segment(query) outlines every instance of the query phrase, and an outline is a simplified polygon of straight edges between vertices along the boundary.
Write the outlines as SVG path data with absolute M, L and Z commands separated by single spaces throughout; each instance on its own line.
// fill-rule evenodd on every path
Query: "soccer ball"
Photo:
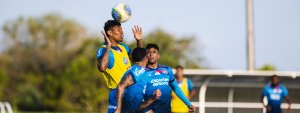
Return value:
M 131 17 L 131 10 L 129 6 L 123 3 L 119 3 L 115 5 L 112 9 L 112 15 L 113 19 L 122 23 L 128 21 Z

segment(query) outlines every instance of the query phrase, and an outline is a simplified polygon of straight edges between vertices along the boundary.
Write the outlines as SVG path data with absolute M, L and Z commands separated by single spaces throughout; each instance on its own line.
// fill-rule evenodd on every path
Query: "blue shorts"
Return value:
M 113 89 L 111 89 L 109 93 L 109 97 L 108 108 L 108 112 L 106 113 L 114 113 L 116 111 L 117 105 L 116 94 L 117 96 L 117 88 Z
M 281 107 L 277 105 L 278 106 L 271 106 L 271 111 L 269 112 L 266 113 L 282 113 L 282 111 Z
M 282 110 L 271 110 L 270 112 L 266 112 L 269 113 L 282 113 Z

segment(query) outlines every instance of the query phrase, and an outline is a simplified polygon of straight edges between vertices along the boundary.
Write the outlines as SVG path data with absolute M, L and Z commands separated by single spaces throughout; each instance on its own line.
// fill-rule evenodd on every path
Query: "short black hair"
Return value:
M 183 66 L 179 65 L 175 67 L 177 68 L 175 69 L 182 69 L 183 70 L 184 69 Z
M 105 22 L 104 29 L 106 34 L 109 35 L 107 34 L 108 30 L 109 30 L 115 26 L 121 26 L 121 23 L 117 21 L 113 20 L 107 20 L 109 21 Z
M 275 77 L 280 78 L 280 77 L 276 75 L 272 75 L 271 78 L 271 80 L 275 78 Z
M 145 48 L 141 48 L 137 47 L 138 48 L 133 49 L 132 54 L 132 61 L 135 62 L 139 62 L 143 60 L 147 55 L 147 53 Z
M 146 49 L 150 49 L 153 48 L 158 50 L 159 52 L 159 48 L 157 44 L 149 43 L 148 45 L 147 43 Z

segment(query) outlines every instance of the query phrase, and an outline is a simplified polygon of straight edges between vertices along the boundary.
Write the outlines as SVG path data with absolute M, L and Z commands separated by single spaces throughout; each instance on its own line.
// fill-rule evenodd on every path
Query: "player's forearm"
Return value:
M 195 89 L 192 89 L 190 93 L 189 94 L 188 100 L 189 98 L 189 100 L 194 97 L 194 96 L 196 93 Z
M 123 85 L 118 85 L 117 90 L 117 98 L 116 96 L 117 100 L 117 109 L 120 109 L 121 111 L 122 105 L 122 96 L 124 92 L 125 86 Z
M 138 40 L 137 41 L 137 47 L 142 48 L 143 48 L 143 46 L 142 39 Z
M 109 58 L 110 47 L 107 47 L 104 54 L 103 55 L 98 61 L 98 69 L 103 72 L 104 71 L 107 69 Z
M 291 101 L 289 97 L 286 97 L 286 100 L 289 106 L 291 106 Z
M 150 99 L 142 103 L 139 108 L 138 112 L 141 112 L 146 108 L 153 103 L 154 103 L 155 99 L 153 98 Z
M 189 100 L 184 94 L 178 85 L 176 81 L 172 81 L 174 82 L 171 82 L 170 86 L 176 95 L 189 107 L 191 104 Z

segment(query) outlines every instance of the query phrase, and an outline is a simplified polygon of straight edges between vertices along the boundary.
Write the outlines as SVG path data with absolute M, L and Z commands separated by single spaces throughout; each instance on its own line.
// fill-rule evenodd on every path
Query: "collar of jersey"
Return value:
M 151 68 L 147 66 L 147 69 L 156 70 L 161 67 L 163 66 L 159 64 L 158 64 L 157 68 Z
M 116 46 L 111 46 L 112 49 L 118 51 L 122 52 L 122 49 L 120 47 Z M 107 45 L 107 42 L 102 43 L 105 45 Z M 118 42 L 118 44 L 119 44 L 119 43 Z

